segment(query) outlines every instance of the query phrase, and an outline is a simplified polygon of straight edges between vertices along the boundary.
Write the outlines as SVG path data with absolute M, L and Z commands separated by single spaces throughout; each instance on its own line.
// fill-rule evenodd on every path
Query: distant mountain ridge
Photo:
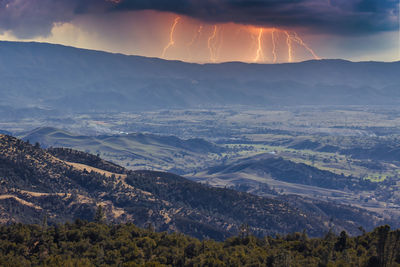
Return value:
M 57 110 L 75 112 L 102 111 L 132 111 L 165 108 L 180 108 L 229 105 L 269 106 L 274 105 L 327 105 L 386 104 L 396 105 L 400 103 L 400 93 L 397 89 L 400 84 L 400 62 L 387 63 L 375 62 L 360 62 L 356 63 L 342 60 L 325 60 L 286 64 L 249 64 L 236 62 L 217 64 L 195 64 L 134 56 L 128 56 L 41 43 L 0 42 L 0 94 L 0 110 L 17 108 L 34 107 Z M 13 113 L 20 114 L 17 109 Z

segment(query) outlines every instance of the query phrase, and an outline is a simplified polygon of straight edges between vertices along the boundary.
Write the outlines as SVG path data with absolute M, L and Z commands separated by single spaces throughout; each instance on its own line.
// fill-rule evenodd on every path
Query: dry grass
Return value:
M 13 195 L 0 195 L 0 200 L 9 199 L 10 199 L 10 198 L 15 200 L 23 205 L 27 206 L 40 210 L 42 210 L 42 208 L 34 204 L 21 199 Z
M 104 175 L 109 178 L 113 176 L 113 175 L 117 178 L 125 179 L 128 176 L 125 174 L 119 174 L 110 172 L 86 165 L 85 164 L 75 163 L 64 161 L 67 165 L 71 166 L 76 169 L 82 171 L 86 170 L 87 172 L 91 172 L 91 171 Z

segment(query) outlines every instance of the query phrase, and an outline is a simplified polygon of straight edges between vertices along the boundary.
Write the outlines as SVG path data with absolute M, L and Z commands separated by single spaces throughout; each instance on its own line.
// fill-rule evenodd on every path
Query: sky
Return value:
M 11 41 L 29 41 L 46 42 L 111 52 L 201 63 L 236 61 L 260 63 L 272 63 L 295 62 L 313 59 L 339 58 L 355 61 L 400 61 L 399 0 L 0 0 L 0 40 Z

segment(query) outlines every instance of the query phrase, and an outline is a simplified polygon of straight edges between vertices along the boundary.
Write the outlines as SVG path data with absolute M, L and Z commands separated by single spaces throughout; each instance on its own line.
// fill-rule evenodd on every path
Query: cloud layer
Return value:
M 10 31 L 19 38 L 28 38 L 38 36 L 45 36 L 49 34 L 54 23 L 70 21 L 80 14 L 90 14 L 136 10 L 150 10 L 165 11 L 189 16 L 203 21 L 215 23 L 222 22 L 232 22 L 272 27 L 303 27 L 314 32 L 343 35 L 362 35 L 394 30 L 398 29 L 398 14 L 399 4 L 398 0 L 167 0 L 55 0 L 0 0 L 0 31 Z
M 396 0 L 167 0 L 123 0 L 115 8 L 119 10 L 129 10 L 152 9 L 173 12 L 190 16 L 203 20 L 214 22 L 234 22 L 247 24 L 273 26 L 274 27 L 305 27 L 315 31 L 327 33 L 342 34 L 365 34 L 393 30 L 398 27 L 398 14 L 399 2 Z
M 104 12 L 110 5 L 109 1 L 101 0 L 0 0 L 0 32 L 5 31 L 11 31 L 13 35 L 22 39 L 49 35 L 55 23 L 61 23 L 70 21 L 80 14 L 100 12 Z

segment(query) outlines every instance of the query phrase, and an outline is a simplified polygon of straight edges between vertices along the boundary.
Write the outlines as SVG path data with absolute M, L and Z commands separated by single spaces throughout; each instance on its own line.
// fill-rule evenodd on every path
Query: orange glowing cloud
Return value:
M 360 5 L 360 0 L 322 1 L 311 0 L 291 1 L 260 1 L 237 0 L 213 1 L 185 0 L 184 6 L 181 1 L 163 1 L 93 0 L 89 1 L 69 0 L 0 0 L 0 19 L 0 40 L 35 41 L 49 42 L 105 51 L 195 62 L 212 62 L 235 61 L 266 63 L 296 62 L 311 59 L 319 59 L 321 55 L 325 57 L 355 60 L 382 60 L 389 61 L 398 60 L 399 42 L 398 36 L 400 7 L 397 0 L 381 0 L 365 1 Z
M 162 58 L 174 59 L 198 62 L 216 62 L 237 61 L 261 63 L 267 63 L 290 62 L 312 59 L 321 59 L 315 52 L 295 31 L 276 28 L 267 28 L 248 25 L 242 25 L 233 23 L 217 24 L 208 25 L 190 18 L 180 17 L 175 17 L 169 27 L 165 27 L 165 32 L 168 33 L 167 45 L 159 49 L 162 51 Z M 174 46 L 174 51 L 167 55 L 167 51 Z
M 277 27 L 270 28 L 232 23 L 209 23 L 188 17 L 171 13 L 151 11 L 133 11 L 120 14 L 112 13 L 103 18 L 99 16 L 83 16 L 71 23 L 57 24 L 53 28 L 51 36 L 34 40 L 70 45 L 78 47 L 130 54 L 134 54 L 151 57 L 160 57 L 164 59 L 203 63 L 212 63 L 236 61 L 255 63 L 276 63 L 293 62 L 320 58 L 317 53 L 312 47 L 311 42 L 292 29 L 281 29 Z M 15 40 L 12 36 L 2 35 L 4 40 Z M 95 32 L 100 27 L 101 31 Z

